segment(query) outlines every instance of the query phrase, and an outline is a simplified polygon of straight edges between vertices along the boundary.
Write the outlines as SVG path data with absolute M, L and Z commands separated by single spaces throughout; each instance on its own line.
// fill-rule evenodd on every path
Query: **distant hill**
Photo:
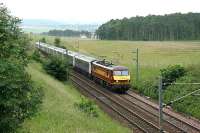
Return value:
M 27 19 L 23 20 L 23 21 L 21 26 L 24 31 L 27 32 L 39 33 L 48 32 L 48 31 L 56 29 L 57 30 L 62 30 L 66 29 L 78 31 L 82 31 L 95 32 L 98 28 L 101 25 L 97 24 L 70 24 L 66 22 L 50 20 L 40 19 Z

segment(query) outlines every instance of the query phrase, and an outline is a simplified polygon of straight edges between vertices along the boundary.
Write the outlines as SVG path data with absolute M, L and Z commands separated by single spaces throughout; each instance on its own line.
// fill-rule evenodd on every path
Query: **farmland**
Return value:
M 179 82 L 200 82 L 199 80 L 200 74 L 198 69 L 200 65 L 200 59 L 199 61 L 200 53 L 200 41 L 138 41 L 112 41 L 90 40 L 81 40 L 77 38 L 61 38 L 61 43 L 69 49 L 90 55 L 102 59 L 102 57 L 112 61 L 112 62 L 116 64 L 128 66 L 131 73 L 132 84 L 136 91 L 144 95 L 157 99 L 158 90 L 155 87 L 159 81 L 156 79 L 160 73 L 160 69 L 165 68 L 170 65 L 178 64 L 184 67 L 188 71 L 186 75 L 182 78 L 176 81 Z M 200 99 L 197 97 L 192 97 L 192 96 L 181 101 L 183 102 L 173 104 L 172 107 L 176 110 L 195 117 L 200 119 L 199 111 L 200 107 L 198 103 Z M 177 98 L 197 89 L 200 86 L 176 86 L 174 85 L 165 90 L 164 95 L 164 101 L 169 103 L 169 101 Z M 136 54 L 132 52 L 139 48 L 139 60 L 140 68 L 139 83 L 136 84 L 135 80 L 136 64 L 133 59 L 136 58 Z M 54 37 L 46 37 L 47 41 L 48 42 L 53 44 Z M 37 40 L 42 37 L 34 36 L 34 40 Z M 191 106 L 185 106 L 189 104 Z
M 133 52 L 139 47 L 139 53 L 140 75 L 140 81 L 144 81 L 152 78 L 153 77 L 157 77 L 160 69 L 173 64 L 179 64 L 183 66 L 188 66 L 200 64 L 200 60 L 198 58 L 200 55 L 200 42 L 196 41 L 193 42 L 189 41 L 183 41 L 185 42 L 177 41 L 178 42 L 171 41 L 167 42 L 167 41 L 162 42 L 158 41 L 152 42 L 154 41 L 110 41 L 88 40 L 81 40 L 70 38 L 62 38 L 62 45 L 63 45 L 72 50 L 81 52 L 95 57 L 100 58 L 103 56 L 107 59 L 113 61 L 113 63 L 128 66 L 131 72 L 133 83 L 135 79 L 135 67 L 136 65 L 133 59 L 137 57 Z M 53 37 L 47 37 L 49 42 L 53 43 Z M 35 40 L 39 39 L 36 35 Z

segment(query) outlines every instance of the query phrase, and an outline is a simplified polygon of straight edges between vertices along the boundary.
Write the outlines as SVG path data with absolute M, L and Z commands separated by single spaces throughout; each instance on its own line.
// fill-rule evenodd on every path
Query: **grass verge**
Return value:
M 81 94 L 69 83 L 63 83 L 53 78 L 45 73 L 42 68 L 40 64 L 36 63 L 31 63 L 28 67 L 27 71 L 31 74 L 32 78 L 36 83 L 41 85 L 44 89 L 44 97 L 42 105 L 40 110 L 35 116 L 30 119 L 25 120 L 18 132 L 42 133 L 75 133 L 73 132 L 82 133 L 90 132 L 101 133 L 123 133 L 130 132 L 129 128 L 122 127 L 118 122 L 114 121 L 110 118 L 97 107 L 98 117 L 89 117 L 86 113 L 82 112 L 75 107 L 74 104 L 81 101 Z

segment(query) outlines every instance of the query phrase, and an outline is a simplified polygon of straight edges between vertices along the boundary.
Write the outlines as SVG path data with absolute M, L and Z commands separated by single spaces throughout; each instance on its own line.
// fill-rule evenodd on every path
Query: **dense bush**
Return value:
M 60 45 L 61 41 L 59 37 L 58 39 L 57 36 L 54 40 L 54 42 L 56 45 Z
M 28 63 L 28 57 L 26 52 L 27 48 L 27 44 L 29 44 L 29 41 L 26 35 L 24 35 L 19 27 L 21 21 L 17 18 L 10 15 L 6 7 L 0 4 L 0 34 L 0 133 L 12 132 L 16 129 L 23 120 L 28 117 L 36 111 L 40 102 L 41 102 L 42 90 L 38 87 L 33 84 L 30 78 L 25 69 Z
M 136 89 L 139 93 L 144 95 L 147 96 L 152 97 L 150 98 L 157 99 L 158 97 L 158 83 L 156 79 L 152 80 L 154 79 L 150 80 L 144 81 L 138 84 L 137 83 Z
M 20 66 L 4 60 L 1 60 L 0 63 L 0 91 L 0 119 L 1 117 L 0 126 L 0 131 L 3 132 L 9 132 L 13 131 L 17 127 L 19 123 L 21 123 L 23 119 L 30 116 L 37 111 L 39 103 L 41 103 L 42 92 L 41 88 L 34 85 L 31 80 L 29 75 L 24 71 L 23 67 Z
M 62 80 L 63 81 L 68 79 L 69 68 L 68 63 L 65 57 L 63 60 L 63 58 L 54 56 L 50 56 L 48 60 L 45 62 L 44 62 L 43 66 L 47 73 L 53 76 L 59 80 Z
M 60 48 L 67 49 L 65 46 L 61 45 L 61 39 L 56 37 L 54 40 L 54 42 L 55 46 Z
M 35 50 L 32 55 L 32 59 L 39 62 L 42 62 L 40 52 L 39 50 Z
M 200 97 L 197 95 L 190 95 L 181 100 L 176 102 L 171 105 L 176 111 L 182 112 L 188 115 L 190 115 L 200 119 L 200 111 L 199 113 L 200 107 Z M 200 87 L 200 85 L 191 85 L 193 84 L 188 85 L 182 84 L 178 84 L 180 85 L 174 85 L 168 86 L 164 93 L 164 102 L 167 103 L 187 94 L 194 91 L 199 89 Z M 200 83 L 200 66 L 198 65 L 196 66 L 192 66 L 187 68 L 187 73 L 182 77 L 176 80 L 176 82 L 183 83 Z M 200 91 L 196 93 L 200 95 Z
M 75 103 L 75 107 L 76 107 L 80 110 L 88 114 L 89 115 L 94 117 L 98 117 L 97 107 L 96 106 L 94 102 L 90 100 L 88 100 L 82 97 L 82 98 L 80 103 Z
M 40 42 L 46 43 L 46 38 L 44 37 L 40 39 Z
M 148 79 L 150 80 L 140 82 L 136 87 L 136 90 L 140 93 L 146 96 L 148 96 L 154 99 L 158 99 L 158 81 L 159 83 L 158 79 L 154 78 L 152 79 Z M 160 70 L 162 78 L 163 78 L 163 83 L 170 83 L 174 82 L 181 77 L 186 73 L 186 70 L 182 67 L 179 65 L 175 65 L 173 66 L 169 66 L 166 68 Z M 162 87 L 165 88 L 169 85 L 165 85 L 165 86 Z
M 184 76 L 185 72 L 186 74 L 186 69 L 185 71 L 184 67 L 182 67 L 179 65 L 174 65 L 172 66 L 168 66 L 167 68 L 163 69 L 160 70 L 162 78 L 163 78 L 163 83 L 171 83 L 175 81 L 176 81 L 176 79 L 181 77 Z

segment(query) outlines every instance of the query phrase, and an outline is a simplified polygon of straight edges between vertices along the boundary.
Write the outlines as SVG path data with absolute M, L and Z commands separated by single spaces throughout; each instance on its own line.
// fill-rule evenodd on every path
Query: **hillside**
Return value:
M 94 118 L 96 117 L 91 117 L 75 108 L 74 103 L 81 101 L 81 94 L 69 83 L 65 84 L 56 80 L 45 73 L 39 64 L 35 63 L 30 63 L 27 70 L 31 74 L 33 81 L 42 86 L 44 90 L 45 94 L 44 99 L 39 112 L 35 116 L 30 119 L 28 119 L 22 124 L 22 128 L 19 129 L 18 132 L 43 133 L 49 133 L 56 132 L 54 133 L 75 132 L 79 132 L 84 133 L 93 132 L 100 133 L 104 132 L 109 133 L 123 133 L 130 132 L 129 129 L 123 127 L 118 123 L 110 118 L 104 113 L 99 109 L 97 110 L 100 117 Z

